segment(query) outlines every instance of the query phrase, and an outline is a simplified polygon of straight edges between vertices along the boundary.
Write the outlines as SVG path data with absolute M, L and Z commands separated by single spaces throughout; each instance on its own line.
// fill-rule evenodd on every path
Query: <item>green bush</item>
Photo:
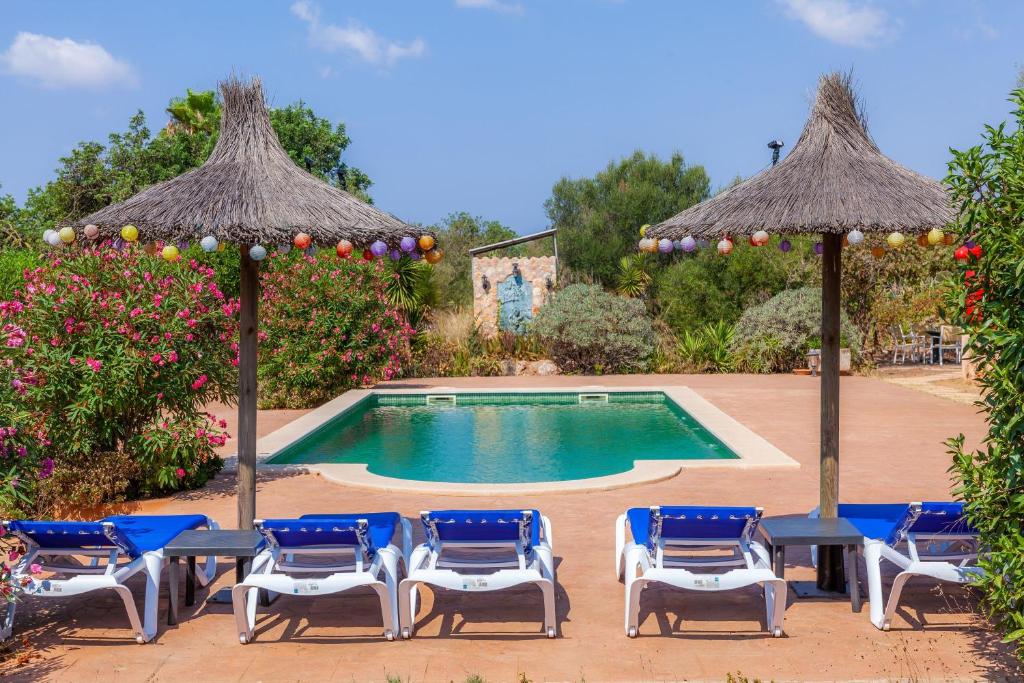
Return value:
M 806 352 L 812 348 L 820 348 L 820 338 L 822 307 L 820 289 L 807 287 L 781 292 L 763 304 L 747 308 L 734 329 L 733 347 L 739 367 L 744 370 L 755 372 L 785 372 L 804 364 Z M 851 350 L 851 355 L 857 359 L 860 349 L 860 334 L 842 311 L 840 327 L 840 345 Z
M 985 398 L 977 404 L 985 412 L 989 430 L 980 449 L 966 450 L 963 434 L 949 441 L 954 468 L 963 483 L 958 492 L 965 500 L 968 517 L 980 532 L 980 544 L 985 550 L 978 560 L 985 573 L 977 579 L 983 591 L 983 608 L 1017 649 L 1018 656 L 1024 657 L 1024 504 L 1024 300 L 1024 243 L 1021 239 L 1020 215 L 1024 200 L 1024 89 L 1013 92 L 1015 124 L 1008 133 L 1006 124 L 986 128 L 983 145 L 955 152 L 947 182 L 959 207 L 959 236 L 961 241 L 972 240 L 982 249 L 981 258 L 971 257 L 959 265 L 950 285 L 949 310 L 969 334 L 967 354 L 976 363 Z
M 707 324 L 696 330 L 687 330 L 679 337 L 678 352 L 687 372 L 729 372 L 734 366 L 732 347 L 734 332 L 734 326 L 723 321 Z
M 15 292 L 23 287 L 24 277 L 24 272 L 41 265 L 42 261 L 38 253 L 27 249 L 20 249 L 8 250 L 0 250 L 0 301 L 6 301 L 15 297 Z
M 639 301 L 607 293 L 600 286 L 578 284 L 569 286 L 555 294 L 547 305 L 540 309 L 531 327 L 531 331 L 540 337 L 549 348 L 552 358 L 564 372 L 601 373 L 644 371 L 652 351 L 651 344 L 654 338 L 652 323 L 643 304 Z

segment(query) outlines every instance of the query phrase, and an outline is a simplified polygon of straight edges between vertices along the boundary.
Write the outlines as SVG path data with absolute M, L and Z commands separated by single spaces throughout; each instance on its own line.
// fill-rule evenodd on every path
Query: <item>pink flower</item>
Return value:
M 191 387 L 194 391 L 198 391 L 208 381 L 208 377 L 206 374 L 202 374 L 192 383 Z
M 42 572 L 42 567 L 39 563 L 34 563 L 30 565 L 30 574 L 38 574 Z
M 14 562 L 18 560 L 21 554 L 16 550 L 11 550 L 8 555 L 9 562 Z
M 154 363 L 159 363 L 162 359 L 162 355 L 159 353 L 154 353 L 150 358 L 150 360 Z
M 178 467 L 176 471 L 176 476 L 180 479 L 184 478 L 186 475 L 186 471 L 182 468 Z
M 135 318 L 143 313 L 142 309 L 138 307 L 136 307 L 131 310 L 129 314 L 131 318 Z
M 87 357 L 86 363 L 94 372 L 98 372 L 102 366 L 102 362 L 93 358 Z

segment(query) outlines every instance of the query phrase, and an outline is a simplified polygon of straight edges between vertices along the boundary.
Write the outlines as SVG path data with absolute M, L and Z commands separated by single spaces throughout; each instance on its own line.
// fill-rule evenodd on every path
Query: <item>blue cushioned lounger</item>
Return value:
M 443 510 L 422 512 L 421 517 L 427 541 L 416 547 L 411 554 L 408 577 L 401 582 L 399 594 L 403 638 L 410 638 L 414 632 L 419 584 L 423 583 L 453 590 L 472 592 L 500 590 L 526 583 L 533 583 L 541 588 L 544 602 L 544 630 L 549 639 L 557 635 L 554 592 L 555 579 L 552 546 L 551 522 L 534 509 L 512 510 Z
M 304 596 L 326 595 L 364 586 L 372 589 L 379 595 L 385 638 L 393 640 L 398 630 L 397 596 L 399 561 L 406 561 L 411 548 L 411 525 L 396 512 L 360 514 L 309 514 L 299 518 L 256 520 L 256 527 L 268 540 L 267 546 L 253 561 L 250 574 L 232 588 L 233 608 L 240 642 L 244 644 L 253 641 L 258 591 L 263 589 L 287 595 Z M 400 529 L 403 548 L 394 546 L 393 538 Z
M 767 629 L 774 637 L 782 636 L 787 591 L 785 581 L 776 577 L 772 571 L 767 551 L 752 538 L 762 515 L 762 509 L 751 507 L 666 506 L 654 506 L 646 508 L 632 508 L 618 518 L 616 525 L 616 576 L 625 581 L 625 630 L 629 637 L 637 637 L 641 591 L 650 583 L 658 582 L 689 590 L 708 591 L 732 590 L 754 584 L 763 584 Z M 707 553 L 714 550 L 731 552 L 727 555 Z M 707 570 L 736 567 L 727 571 L 711 572 Z
M 962 503 L 948 502 L 917 502 L 908 504 L 839 504 L 838 515 L 850 521 L 864 536 L 864 554 L 869 595 L 870 619 L 881 630 L 889 630 L 904 585 L 912 576 L 921 575 L 944 581 L 965 584 L 975 579 L 982 571 L 976 564 L 978 549 L 978 534 L 965 517 Z M 881 560 L 890 561 L 902 570 L 894 579 L 888 602 L 883 597 Z
M 217 524 L 204 515 L 120 515 L 107 517 L 96 522 L 56 522 L 23 520 L 6 522 L 5 526 L 26 544 L 26 552 L 13 569 L 15 581 L 25 582 L 25 593 L 42 597 L 65 597 L 102 589 L 112 589 L 122 598 L 137 641 L 141 643 L 148 642 L 156 635 L 160 577 L 164 563 L 163 547 L 182 531 L 204 527 L 217 528 Z M 142 571 L 147 579 L 143 618 L 140 619 L 131 591 L 124 583 L 128 578 Z M 198 578 L 204 586 L 214 577 L 217 558 L 210 557 Z M 3 638 L 10 637 L 16 604 L 11 602 L 0 634 Z M 40 564 L 44 574 L 37 576 L 30 572 L 31 564 Z

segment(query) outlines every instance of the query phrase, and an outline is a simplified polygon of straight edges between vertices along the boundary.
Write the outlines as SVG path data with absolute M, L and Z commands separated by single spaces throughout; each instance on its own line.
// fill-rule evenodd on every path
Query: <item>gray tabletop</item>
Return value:
M 863 535 L 847 520 L 843 518 L 820 519 L 803 516 L 763 518 L 760 524 L 761 533 L 771 545 L 859 545 L 863 543 Z
M 261 533 L 255 530 L 220 529 L 216 530 L 201 529 L 183 531 L 164 547 L 164 557 L 208 556 L 254 557 L 262 548 L 265 541 Z

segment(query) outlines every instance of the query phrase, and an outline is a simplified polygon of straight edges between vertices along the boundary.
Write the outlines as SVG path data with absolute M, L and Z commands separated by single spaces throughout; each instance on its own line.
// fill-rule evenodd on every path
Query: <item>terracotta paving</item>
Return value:
M 228 608 L 201 603 L 183 610 L 181 625 L 164 630 L 155 642 L 141 647 L 130 640 L 126 619 L 115 596 L 88 596 L 59 601 L 24 600 L 17 625 L 40 648 L 40 657 L 10 674 L 12 680 L 109 681 L 380 681 L 464 681 L 475 674 L 487 681 L 618 681 L 723 680 L 729 672 L 769 680 L 1022 680 L 1010 654 L 975 616 L 975 599 L 964 589 L 911 582 L 891 633 L 880 632 L 845 602 L 811 602 L 790 598 L 784 639 L 772 639 L 763 632 L 763 605 L 756 588 L 721 594 L 691 594 L 650 588 L 643 596 L 640 639 L 628 640 L 622 631 L 622 588 L 613 575 L 613 520 L 628 506 L 657 503 L 759 504 L 771 515 L 803 513 L 817 504 L 818 382 L 805 376 L 729 376 L 594 377 L 594 384 L 687 384 L 803 464 L 796 472 L 689 471 L 667 481 L 604 492 L 479 499 L 406 494 L 387 495 L 335 485 L 313 475 L 276 473 L 259 477 L 258 514 L 287 516 L 319 511 L 355 512 L 394 509 L 410 516 L 425 508 L 451 506 L 537 506 L 553 520 L 557 561 L 560 638 L 549 641 L 540 634 L 541 604 L 537 589 L 467 596 L 449 593 L 426 598 L 419 611 L 417 637 L 408 642 L 383 642 L 375 600 L 368 594 L 307 600 L 282 597 L 259 619 L 256 643 L 240 646 Z M 842 500 L 874 502 L 948 498 L 950 483 L 943 439 L 963 431 L 976 444 L 985 426 L 973 407 L 874 379 L 848 376 L 842 380 Z M 142 504 L 146 512 L 204 511 L 230 527 L 234 521 L 233 476 L 223 475 L 204 490 Z M 412 384 L 509 387 L 578 385 L 579 378 L 446 379 Z M 812 578 L 807 552 L 790 552 L 787 578 Z M 232 573 L 224 560 L 216 586 L 230 584 Z M 260 421 L 263 434 L 282 420 L 265 414 Z

